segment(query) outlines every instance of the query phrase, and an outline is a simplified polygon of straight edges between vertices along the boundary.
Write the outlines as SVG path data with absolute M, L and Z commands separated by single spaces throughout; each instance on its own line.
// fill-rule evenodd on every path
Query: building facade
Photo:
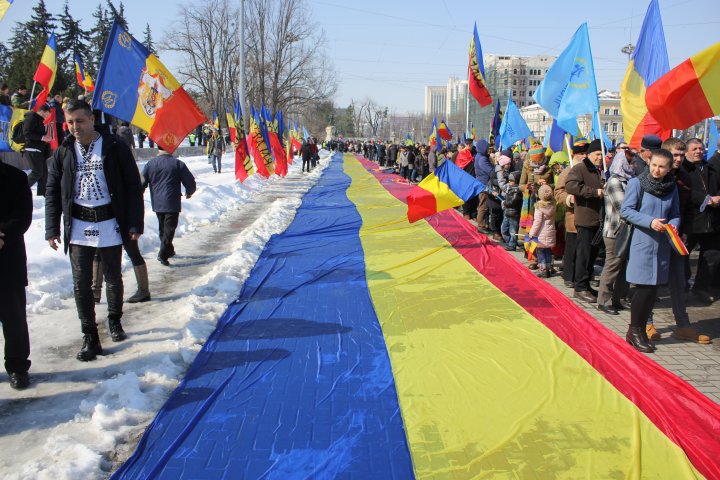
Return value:
M 444 116 L 447 108 L 447 102 L 448 90 L 447 86 L 425 86 L 424 114 L 428 116 Z

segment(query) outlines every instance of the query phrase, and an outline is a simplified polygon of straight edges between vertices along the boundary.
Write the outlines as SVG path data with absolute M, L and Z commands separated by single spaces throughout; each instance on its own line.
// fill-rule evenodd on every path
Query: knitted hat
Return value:
M 569 162 L 568 154 L 564 151 L 559 151 L 552 154 L 551 158 L 548 164 L 549 168 L 556 164 L 567 165 Z
M 588 145 L 587 152 L 588 154 L 591 153 L 598 151 L 602 152 L 602 147 L 600 139 L 595 139 Z
M 587 153 L 588 148 L 588 144 L 587 140 L 583 139 L 581 139 L 576 141 L 573 145 L 572 150 L 573 154 L 576 154 Z
M 656 135 L 649 134 L 651 135 L 646 135 L 642 137 L 641 144 L 641 148 L 648 150 L 656 150 L 661 148 L 662 142 L 661 138 Z
M 511 159 L 507 156 L 505 155 L 501 155 L 498 160 L 498 163 L 501 167 L 507 165 L 511 163 Z
M 537 163 L 543 161 L 545 156 L 545 149 L 541 145 L 537 145 L 532 147 L 529 151 L 527 155 L 531 162 Z
M 538 196 L 540 200 L 547 201 L 553 198 L 553 191 L 551 187 L 548 185 L 545 184 L 541 185 L 538 191 Z

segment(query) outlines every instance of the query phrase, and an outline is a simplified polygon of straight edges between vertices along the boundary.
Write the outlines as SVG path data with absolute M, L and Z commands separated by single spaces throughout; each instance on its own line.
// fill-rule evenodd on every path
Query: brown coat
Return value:
M 577 233 L 575 225 L 575 215 L 573 207 L 568 207 L 566 201 L 568 194 L 565 187 L 568 175 L 571 169 L 570 167 L 566 167 L 560 174 L 558 177 L 554 192 L 554 196 L 558 204 L 565 205 L 565 231 L 569 233 Z
M 571 168 L 566 181 L 565 188 L 568 193 L 575 196 L 575 225 L 589 228 L 602 226 L 600 215 L 603 204 L 602 196 L 598 194 L 598 190 L 602 188 L 600 173 L 598 169 L 587 159 Z
M 518 184 L 522 192 L 525 192 L 528 184 L 534 184 L 536 192 L 541 179 L 544 179 L 548 185 L 552 185 L 553 181 L 553 176 L 552 169 L 548 167 L 545 170 L 542 174 L 536 174 L 533 172 L 533 168 L 530 164 L 529 160 L 526 158 L 521 174 L 520 182 Z

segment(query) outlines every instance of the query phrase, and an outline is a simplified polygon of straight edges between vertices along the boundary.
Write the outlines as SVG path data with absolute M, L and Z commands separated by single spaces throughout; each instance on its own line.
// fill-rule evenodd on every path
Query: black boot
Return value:
M 626 335 L 626 341 L 631 345 L 637 350 L 643 353 L 653 353 L 655 349 L 653 347 L 648 341 L 644 334 L 644 327 L 636 327 L 630 326 L 628 331 Z
M 122 327 L 121 323 L 120 318 L 109 318 L 109 327 L 111 338 L 113 342 L 119 342 L 125 340 L 127 336 Z
M 83 345 L 81 349 L 75 357 L 80 361 L 90 361 L 96 359 L 96 355 L 103 355 L 103 351 L 100 342 L 99 337 L 97 333 L 93 334 L 85 334 L 84 337 Z

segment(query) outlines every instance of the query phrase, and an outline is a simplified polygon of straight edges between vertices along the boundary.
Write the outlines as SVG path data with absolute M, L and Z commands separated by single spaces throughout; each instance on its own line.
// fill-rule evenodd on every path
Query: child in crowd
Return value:
M 534 253 L 537 255 L 539 271 L 538 276 L 542 278 L 547 278 L 553 275 L 552 258 L 552 254 L 551 250 L 555 245 L 556 241 L 555 220 L 555 204 L 552 187 L 546 184 L 542 184 L 538 190 L 538 196 L 539 200 L 535 203 L 535 212 L 532 227 L 529 234 L 531 238 L 537 237 L 537 247 Z
M 504 242 L 506 243 L 505 250 L 510 251 L 515 251 L 517 246 L 520 214 L 523 200 L 523 196 L 516 182 L 517 172 L 512 172 L 507 175 L 507 181 L 503 189 L 504 199 L 502 203 L 503 211 L 503 218 L 501 228 L 501 234 Z M 504 161 L 502 156 L 500 162 Z

